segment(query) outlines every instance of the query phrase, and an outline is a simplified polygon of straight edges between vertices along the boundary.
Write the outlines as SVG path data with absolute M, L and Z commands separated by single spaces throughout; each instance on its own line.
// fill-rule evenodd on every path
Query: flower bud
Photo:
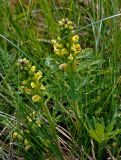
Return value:
M 42 77 L 42 72 L 40 71 L 36 73 L 35 76 L 35 80 L 39 81 L 38 80 Z
M 25 138 L 24 143 L 24 145 L 28 145 L 28 142 Z
M 54 49 L 55 54 L 59 55 L 60 57 L 61 55 L 61 50 L 59 49 Z
M 35 66 L 32 66 L 31 69 L 32 72 L 35 72 L 36 68 Z
M 36 84 L 33 82 L 31 82 L 31 87 L 34 88 L 36 87 Z
M 13 132 L 12 136 L 14 140 L 15 139 L 16 139 L 18 135 L 18 133 L 17 132 Z
M 81 51 L 81 46 L 79 44 L 75 44 L 75 48 L 76 50 L 75 54 L 76 54 Z
M 61 26 L 63 26 L 63 22 L 62 21 L 58 21 L 58 24 Z
M 31 89 L 27 88 L 25 88 L 23 89 L 26 94 L 30 94 L 31 93 Z
M 20 134 L 18 134 L 17 137 L 19 140 L 22 140 L 22 135 Z
M 28 144 L 27 146 L 26 144 L 25 150 L 28 151 L 31 147 L 32 146 Z
M 65 48 L 64 47 L 61 51 L 61 55 L 68 54 L 68 50 Z
M 37 120 L 35 121 L 38 127 L 41 127 L 41 123 L 40 120 Z
M 79 37 L 80 36 L 76 35 L 72 37 L 72 41 L 75 43 L 77 43 L 79 39 Z
M 59 43 L 55 43 L 54 46 L 54 48 L 59 48 L 60 47 Z
M 64 70 L 65 71 L 67 67 L 67 65 L 68 64 L 64 63 L 60 65 L 59 64 L 59 69 L 62 70 Z
M 54 40 L 51 40 L 51 42 L 53 45 L 56 44 L 56 40 L 52 39 Z
M 67 58 L 72 61 L 73 61 L 74 58 L 73 57 L 71 53 L 70 56 Z
M 39 95 L 35 95 L 32 97 L 32 101 L 35 102 L 39 102 L 41 98 Z
M 45 85 L 44 87 L 41 83 L 40 90 L 46 90 Z

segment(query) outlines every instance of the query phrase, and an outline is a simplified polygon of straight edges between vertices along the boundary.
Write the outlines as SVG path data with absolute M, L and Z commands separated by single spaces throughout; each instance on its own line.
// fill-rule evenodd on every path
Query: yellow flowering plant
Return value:
M 56 39 L 51 40 L 52 46 L 53 44 L 54 53 L 58 56 L 62 58 L 62 61 L 59 67 L 60 70 L 64 70 L 64 71 L 68 68 L 70 67 L 68 66 L 72 66 L 73 69 L 76 64 L 76 59 L 75 59 L 78 54 L 81 53 L 81 47 L 79 43 L 79 37 L 78 35 L 74 35 L 74 25 L 72 21 L 70 21 L 66 18 L 67 19 L 63 19 L 60 21 L 58 21 L 60 32 L 58 33 L 60 33 L 57 39 L 55 40 Z
M 36 66 L 34 66 L 25 58 L 21 59 L 20 59 L 18 63 L 19 66 L 22 73 L 20 76 L 21 76 L 21 85 L 20 83 L 21 92 L 23 92 L 31 96 L 32 101 L 35 102 L 40 102 L 41 100 L 41 95 L 42 97 L 44 90 L 45 92 L 45 86 L 41 83 L 42 73 L 41 71 L 37 71 Z
M 47 97 L 47 92 L 45 87 L 42 83 L 42 72 L 37 70 L 35 66 L 32 65 L 30 61 L 29 61 L 25 58 L 18 60 L 18 65 L 20 69 L 20 87 L 21 93 L 26 94 L 30 97 L 33 102 L 38 104 L 37 106 L 41 105 L 39 106 L 41 107 L 34 108 L 30 108 L 27 104 L 26 107 L 26 112 L 21 114 L 23 115 L 22 121 L 24 122 L 24 127 L 25 129 L 30 131 L 30 133 L 32 133 L 36 131 L 38 134 L 38 130 L 41 130 L 41 125 L 45 126 L 49 124 L 49 125 L 53 131 L 53 133 L 50 133 L 53 138 L 55 142 L 56 144 L 57 142 L 59 153 L 60 151 L 60 146 L 57 135 L 56 134 L 56 129 L 54 123 L 53 125 L 53 120 L 51 117 L 50 111 L 49 110 L 47 104 L 46 104 L 48 100 L 45 101 L 45 100 L 44 96 L 46 95 Z M 24 139 L 24 148 L 26 151 L 30 149 L 31 149 L 31 145 L 28 140 L 28 139 L 23 138 L 26 134 L 28 138 L 29 133 L 27 132 L 23 132 L 24 134 L 23 133 L 22 142 Z M 18 134 L 14 133 L 13 134 L 13 139 L 17 139 L 18 141 Z M 20 131 L 23 130 L 23 126 L 18 125 L 18 127 Z M 39 139 L 41 137 L 37 137 L 39 141 L 42 142 L 41 139 Z M 46 123 L 45 125 L 46 119 L 47 118 L 48 124 Z M 46 118 L 41 119 L 43 118 L 41 117 L 46 117 Z M 30 140 L 30 137 L 29 138 Z

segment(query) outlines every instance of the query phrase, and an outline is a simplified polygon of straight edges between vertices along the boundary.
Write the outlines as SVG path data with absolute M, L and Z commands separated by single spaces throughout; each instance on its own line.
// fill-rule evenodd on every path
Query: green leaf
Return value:
M 99 143 L 101 143 L 101 141 L 95 131 L 96 130 L 91 129 L 90 131 L 89 129 L 89 133 L 90 137 L 91 137 L 96 141 Z

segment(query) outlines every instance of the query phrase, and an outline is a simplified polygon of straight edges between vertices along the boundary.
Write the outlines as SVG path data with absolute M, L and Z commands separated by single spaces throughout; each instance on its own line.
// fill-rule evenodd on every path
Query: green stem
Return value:
M 51 136 L 52 136 L 54 141 L 57 146 L 59 153 L 59 155 L 61 158 L 63 160 L 63 156 L 62 152 L 58 139 L 57 133 L 56 132 L 56 128 L 53 121 L 50 113 L 47 106 L 45 105 L 44 104 L 43 109 L 47 117 L 49 125 L 50 125 L 51 131 Z
M 102 150 L 102 144 L 99 144 L 98 153 L 98 160 L 101 160 Z

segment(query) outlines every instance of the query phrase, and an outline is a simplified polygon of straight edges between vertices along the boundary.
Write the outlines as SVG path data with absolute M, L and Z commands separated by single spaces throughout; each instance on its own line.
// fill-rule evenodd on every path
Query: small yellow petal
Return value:
M 35 76 L 35 80 L 39 80 L 42 76 L 42 72 L 40 71 L 36 73 Z
M 61 51 L 61 55 L 68 54 L 68 50 L 65 48 L 64 47 Z
M 32 97 L 32 101 L 35 102 L 39 102 L 41 98 L 39 95 L 35 95 Z
M 67 66 L 67 65 L 68 64 L 64 63 L 60 65 L 59 64 L 59 69 L 62 70 L 66 70 Z
M 22 135 L 20 134 L 18 134 L 17 137 L 19 140 L 22 140 Z
M 51 40 L 51 42 L 53 45 L 56 44 L 56 40 Z
M 62 26 L 63 24 L 63 22 L 62 21 L 58 21 L 59 25 Z
M 80 36 L 76 35 L 72 37 L 72 41 L 75 43 L 77 43 L 79 39 L 79 37 Z
M 71 53 L 70 56 L 68 58 L 69 60 L 73 60 L 74 59 Z
M 55 54 L 59 55 L 60 57 L 61 55 L 61 53 L 60 49 L 54 49 Z
M 36 120 L 36 124 L 40 127 L 41 127 L 41 121 L 40 120 Z
M 25 150 L 28 151 L 31 147 L 32 146 L 28 144 L 27 146 L 26 144 Z
M 112 145 L 114 147 L 118 146 L 117 145 L 116 142 L 113 142 Z
M 32 66 L 31 69 L 32 72 L 35 72 L 36 68 L 35 66 Z
M 40 89 L 42 90 L 46 90 L 45 85 L 44 87 L 41 83 Z
M 25 88 L 23 89 L 25 93 L 30 94 L 31 93 L 31 89 L 27 88 Z
M 36 84 L 33 82 L 31 82 L 31 87 L 34 88 L 36 87 Z
M 77 51 L 81 51 L 81 46 L 78 44 L 76 44 L 75 47 Z
M 16 139 L 18 135 L 17 131 L 16 133 L 15 131 L 12 136 L 14 140 L 15 139 Z
M 75 44 L 74 43 L 71 47 L 71 50 L 75 52 L 76 50 Z
M 28 142 L 25 138 L 24 143 L 24 145 L 28 145 Z
M 29 81 L 25 80 L 22 82 L 22 85 L 26 85 L 28 82 Z
M 55 43 L 54 45 L 54 49 L 55 47 L 56 49 L 60 47 L 60 44 L 59 43 Z
M 30 122 L 32 122 L 32 119 L 28 116 L 27 115 L 27 120 Z

